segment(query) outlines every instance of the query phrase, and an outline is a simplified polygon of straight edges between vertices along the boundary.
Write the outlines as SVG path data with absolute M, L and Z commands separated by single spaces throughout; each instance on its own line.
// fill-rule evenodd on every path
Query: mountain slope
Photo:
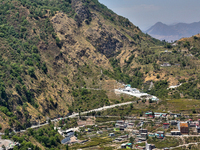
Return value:
M 24 129 L 32 124 L 36 124 L 40 122 L 44 122 L 49 118 L 65 116 L 69 113 L 85 111 L 119 102 L 125 100 L 120 96 L 116 96 L 113 91 L 116 81 L 131 84 L 131 86 L 157 95 L 162 98 L 168 96 L 157 90 L 148 91 L 151 81 L 164 84 L 163 88 L 178 83 L 180 79 L 190 77 L 192 71 L 196 79 L 199 70 L 195 70 L 199 64 L 198 60 L 186 56 L 182 53 L 177 52 L 179 47 L 172 48 L 169 43 L 159 41 L 142 32 L 127 19 L 116 14 L 100 3 L 96 0 L 72 0 L 62 1 L 58 0 L 48 1 L 16 0 L 9 2 L 4 0 L 0 6 L 0 66 L 0 113 L 3 129 L 10 128 L 17 130 Z M 165 62 L 169 62 L 173 65 L 170 69 L 159 66 Z M 180 69 L 174 65 L 180 63 Z M 165 53 L 166 48 L 172 53 Z
M 1 0 L 0 33 L 0 65 L 1 69 L 0 73 L 1 77 L 0 84 L 1 97 L 0 104 L 1 118 L 2 122 L 8 122 L 9 126 L 17 130 L 25 128 L 29 126 L 33 123 L 44 122 L 47 117 L 55 117 L 67 115 L 68 112 L 86 110 L 99 107 L 110 103 L 107 96 L 104 91 L 95 92 L 82 89 L 84 87 L 96 88 L 104 84 L 105 79 L 110 79 L 110 75 L 101 75 L 101 70 L 113 74 L 113 67 L 109 59 L 119 57 L 121 62 L 126 58 L 132 55 L 131 51 L 136 50 L 140 47 L 141 43 L 148 43 L 153 46 L 155 42 L 160 42 L 144 34 L 127 19 L 117 15 L 96 0 L 72 0 L 62 1 L 58 0 L 50 1 L 33 1 L 29 0 L 25 1 L 15 0 L 10 2 Z M 123 79 L 125 77 L 121 71 L 119 78 Z M 97 95 L 102 95 L 102 101 L 99 101 Z M 95 105 L 88 105 L 93 101 Z M 123 66 L 124 63 L 120 63 L 119 67 Z M 88 97 L 93 97 L 93 99 L 83 98 Z
M 200 32 L 200 22 L 196 22 L 189 24 L 184 23 L 180 23 L 173 25 L 167 25 L 160 22 L 158 22 L 145 32 L 147 33 L 153 37 L 157 38 L 157 39 L 169 41 L 174 40 L 174 41 L 184 37 L 189 37 L 193 35 L 195 35 Z

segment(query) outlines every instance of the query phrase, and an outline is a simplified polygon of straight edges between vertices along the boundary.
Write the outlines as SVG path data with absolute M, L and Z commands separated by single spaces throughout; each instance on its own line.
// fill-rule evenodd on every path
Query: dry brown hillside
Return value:
M 0 109 L 4 126 L 8 122 L 9 126 L 17 130 L 24 129 L 33 123 L 44 122 L 48 118 L 53 118 L 67 115 L 69 113 L 78 112 L 100 107 L 114 103 L 116 99 L 120 101 L 122 97 L 113 95 L 111 88 L 108 92 L 108 87 L 113 88 L 113 83 L 118 82 L 130 83 L 134 87 L 144 89 L 149 86 L 150 81 L 168 80 L 170 85 L 176 84 L 182 79 L 194 74 L 198 61 L 174 52 L 175 48 L 167 48 L 171 53 L 164 53 L 166 43 L 155 39 L 146 34 L 142 33 L 140 29 L 134 25 L 126 18 L 119 16 L 100 3 L 96 0 L 68 0 L 64 1 L 56 0 L 48 3 L 37 1 L 33 3 L 31 0 L 23 1 L 14 0 L 10 3 L 6 2 L 0 6 L 2 15 L 0 19 L 0 94 Z M 161 63 L 169 62 L 173 64 L 173 67 L 169 68 L 160 67 Z M 175 64 L 180 64 L 186 60 L 186 65 L 177 67 Z M 145 82 L 148 82 L 145 88 Z

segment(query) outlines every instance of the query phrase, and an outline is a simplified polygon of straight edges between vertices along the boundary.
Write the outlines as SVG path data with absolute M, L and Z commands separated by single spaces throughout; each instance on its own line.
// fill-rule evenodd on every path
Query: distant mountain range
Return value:
M 157 22 L 157 23 L 147 30 L 145 33 L 147 33 L 153 37 L 158 39 L 161 40 L 171 41 L 172 40 L 174 41 L 184 37 L 189 37 L 196 34 L 200 33 L 200 22 L 195 22 L 190 24 L 184 23 L 180 23 L 173 25 L 168 25 L 164 24 L 161 22 Z

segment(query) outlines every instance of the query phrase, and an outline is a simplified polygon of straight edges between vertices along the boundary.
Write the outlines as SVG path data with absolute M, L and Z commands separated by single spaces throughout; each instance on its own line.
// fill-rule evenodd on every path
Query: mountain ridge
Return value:
M 187 23 L 177 23 L 173 25 L 167 25 L 161 22 L 158 22 L 147 30 L 145 32 L 152 36 L 153 37 L 157 38 L 157 39 L 170 41 L 172 40 L 174 41 L 184 37 L 190 37 L 199 33 L 200 31 L 200 20 L 199 22 Z

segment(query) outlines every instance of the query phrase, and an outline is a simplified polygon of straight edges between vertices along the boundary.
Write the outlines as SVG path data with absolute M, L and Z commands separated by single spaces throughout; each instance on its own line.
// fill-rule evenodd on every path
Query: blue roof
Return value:
M 71 137 L 67 137 L 61 141 L 62 144 L 66 144 L 65 143 L 69 142 Z
M 152 114 L 152 112 L 146 112 L 148 113 L 144 113 L 147 114 Z

